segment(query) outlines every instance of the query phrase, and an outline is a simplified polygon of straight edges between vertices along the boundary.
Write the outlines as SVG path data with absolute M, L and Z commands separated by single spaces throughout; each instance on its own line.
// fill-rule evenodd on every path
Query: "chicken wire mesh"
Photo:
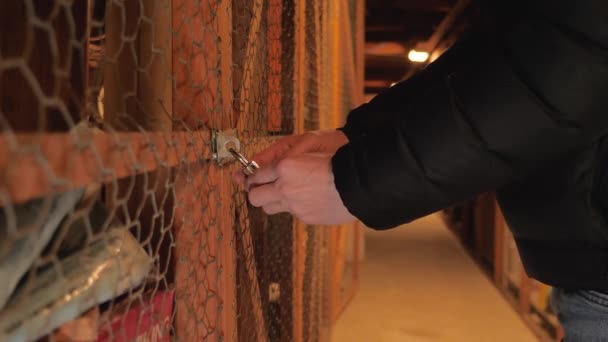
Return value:
M 354 93 L 341 90 L 349 80 L 343 66 L 333 79 L 331 59 L 341 32 L 331 28 L 333 2 L 318 0 L 13 0 L 0 0 L 0 166 L 0 277 L 5 283 L 0 290 L 0 341 L 170 341 L 325 341 L 331 319 L 332 286 L 331 231 L 301 224 L 287 214 L 269 216 L 248 204 L 244 190 L 231 179 L 240 168 L 233 162 L 219 159 L 214 137 L 219 133 L 238 136 L 242 154 L 251 155 L 270 145 L 276 137 L 331 125 L 353 105 Z

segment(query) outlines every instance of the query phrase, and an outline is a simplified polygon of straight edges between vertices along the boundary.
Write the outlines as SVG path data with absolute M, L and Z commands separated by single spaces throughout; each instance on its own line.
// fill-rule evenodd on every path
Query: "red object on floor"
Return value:
M 168 342 L 170 333 L 173 305 L 174 290 L 170 290 L 157 293 L 156 295 L 144 297 L 143 301 L 144 305 L 139 304 L 139 301 L 132 303 L 133 306 L 127 311 L 113 317 L 109 326 L 101 327 L 99 335 L 98 342 L 120 342 L 135 341 L 158 342 Z

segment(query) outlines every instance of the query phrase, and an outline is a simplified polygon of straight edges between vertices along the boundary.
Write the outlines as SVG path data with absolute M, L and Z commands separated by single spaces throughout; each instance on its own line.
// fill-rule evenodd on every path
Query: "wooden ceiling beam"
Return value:
M 471 3 L 471 0 L 459 0 L 454 6 L 450 12 L 446 15 L 430 38 L 425 42 L 423 46 L 426 51 L 431 52 L 436 49 L 440 42 L 449 31 L 457 20 L 460 15 L 464 13 Z
M 440 12 L 408 10 L 388 7 L 390 8 L 385 8 L 369 10 L 366 19 L 366 31 L 378 27 L 389 27 L 393 26 L 400 27 L 406 27 L 417 28 L 433 26 L 433 24 L 438 24 L 446 14 Z
M 371 9 L 378 8 L 388 8 L 386 7 L 399 8 L 413 10 L 423 10 L 427 11 L 448 12 L 453 6 L 456 0 L 367 0 L 366 3 L 367 8 Z
M 423 41 L 427 39 L 433 32 L 432 28 L 428 28 L 410 29 L 396 29 L 390 30 L 365 32 L 365 38 L 367 42 L 396 42 L 405 43 L 413 41 Z
M 367 85 L 364 89 L 365 94 L 378 94 L 383 92 L 390 88 L 390 84 L 389 86 L 375 87 L 367 87 Z

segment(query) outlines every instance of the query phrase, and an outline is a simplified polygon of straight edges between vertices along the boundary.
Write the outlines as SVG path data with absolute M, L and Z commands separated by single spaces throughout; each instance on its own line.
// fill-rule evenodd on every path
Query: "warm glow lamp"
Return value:
M 429 57 L 429 53 L 424 51 L 420 51 L 413 49 L 409 52 L 408 56 L 409 60 L 413 62 L 421 63 L 427 61 Z

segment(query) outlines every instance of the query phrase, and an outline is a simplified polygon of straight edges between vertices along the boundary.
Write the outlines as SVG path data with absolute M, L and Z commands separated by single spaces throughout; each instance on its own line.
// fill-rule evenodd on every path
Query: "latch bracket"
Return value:
M 229 130 L 222 131 L 214 130 L 212 132 L 212 144 L 213 158 L 219 165 L 223 165 L 227 162 L 235 160 L 234 155 L 228 150 L 231 148 L 240 153 L 240 142 L 238 138 L 237 132 L 234 128 Z

